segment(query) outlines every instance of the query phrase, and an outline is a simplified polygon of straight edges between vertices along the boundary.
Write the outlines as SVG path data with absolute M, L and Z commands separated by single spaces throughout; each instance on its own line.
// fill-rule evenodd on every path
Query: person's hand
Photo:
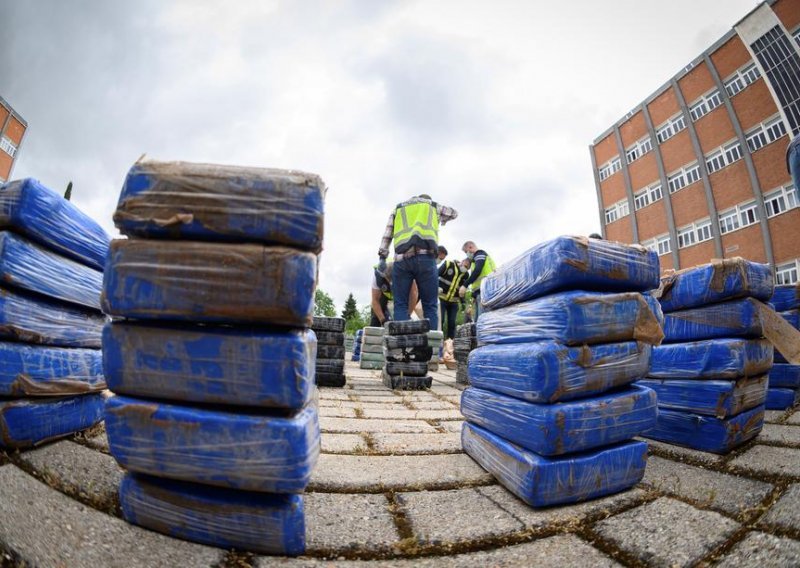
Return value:
M 461 286 L 458 292 L 460 297 L 463 298 L 466 296 L 467 289 L 465 286 Z

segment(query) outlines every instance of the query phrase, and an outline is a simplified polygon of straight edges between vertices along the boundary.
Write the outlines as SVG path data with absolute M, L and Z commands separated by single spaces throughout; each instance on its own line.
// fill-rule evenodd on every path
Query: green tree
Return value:
M 336 311 L 333 300 L 330 295 L 318 287 L 315 292 L 315 303 L 314 316 L 332 317 L 336 317 Z
M 344 308 L 341 315 L 345 320 L 349 320 L 359 315 L 356 301 L 352 293 L 350 293 L 346 301 L 345 300 Z

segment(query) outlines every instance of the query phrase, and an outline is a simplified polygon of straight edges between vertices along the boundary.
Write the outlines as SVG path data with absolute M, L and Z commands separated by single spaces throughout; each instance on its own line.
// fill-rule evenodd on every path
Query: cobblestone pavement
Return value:
M 800 566 L 800 412 L 767 412 L 767 424 L 759 438 L 725 458 L 654 442 L 644 481 L 631 491 L 579 505 L 538 510 L 529 508 L 497 484 L 460 449 L 459 387 L 453 371 L 436 372 L 430 392 L 393 392 L 382 386 L 377 371 L 363 371 L 348 362 L 348 383 L 345 389 L 321 389 L 319 397 L 323 451 L 306 497 L 307 555 L 296 559 L 262 557 L 183 542 L 127 524 L 119 518 L 116 488 L 121 472 L 109 454 L 102 428 L 25 452 L 0 457 L 0 565 L 88 567 L 177 566 L 223 567 L 316 566 L 690 566 L 695 565 Z

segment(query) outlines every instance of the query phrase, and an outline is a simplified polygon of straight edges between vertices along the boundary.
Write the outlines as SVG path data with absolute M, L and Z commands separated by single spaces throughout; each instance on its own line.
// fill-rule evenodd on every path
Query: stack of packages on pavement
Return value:
M 438 371 L 441 352 L 444 341 L 444 333 L 440 330 L 432 330 L 428 332 L 428 344 L 432 350 L 432 354 L 429 365 L 429 371 Z
M 740 258 L 731 258 L 679 271 L 664 277 L 657 293 L 665 316 L 664 345 L 654 348 L 649 378 L 638 383 L 654 389 L 658 393 L 659 414 L 656 427 L 644 436 L 650 438 L 703 451 L 725 454 L 758 435 L 762 427 L 767 386 L 767 375 L 773 363 L 773 349 L 771 343 L 763 339 L 758 300 L 769 300 L 773 290 L 772 270 L 768 265 L 753 263 Z
M 358 329 L 354 337 L 353 348 L 351 359 L 350 361 L 359 362 L 361 357 L 362 341 L 364 333 L 363 327 L 362 329 Z
M 794 365 L 789 363 L 780 351 L 776 349 L 774 353 L 774 363 L 769 375 L 768 386 L 765 408 L 769 410 L 785 410 L 800 402 L 800 365 Z M 796 329 L 800 330 L 800 283 L 792 285 L 776 285 L 770 303 L 779 314 Z
M 99 309 L 103 263 L 111 240 L 102 228 L 68 201 L 34 179 L 25 179 L 0 186 L 0 367 L 0 448 L 25 448 L 93 426 L 102 419 L 104 399 L 101 393 L 105 388 L 101 362 L 101 336 L 105 318 Z
M 350 335 L 345 335 L 345 347 L 346 351 L 348 351 L 352 353 L 354 349 L 354 336 Z
M 632 439 L 654 426 L 657 412 L 656 395 L 651 389 L 631 384 L 647 374 L 652 346 L 662 340 L 660 304 L 651 296 L 641 293 L 659 285 L 658 255 L 641 247 L 579 237 L 562 237 L 536 246 L 485 278 L 480 288 L 484 311 L 476 322 L 479 347 L 470 353 L 468 361 L 470 386 L 462 393 L 461 410 L 466 419 L 462 432 L 462 448 L 505 487 L 533 507 L 581 501 L 623 491 L 641 480 L 646 465 L 647 443 Z
M 298 554 L 305 550 L 304 491 L 320 452 L 320 437 L 314 387 L 316 340 L 311 329 L 318 255 L 322 245 L 325 186 L 317 176 L 294 171 L 141 160 L 129 170 L 113 220 L 128 240 L 113 240 L 103 286 L 103 309 L 116 319 L 103 330 L 104 368 L 109 387 L 116 394 L 106 402 L 105 422 L 111 454 L 127 472 L 118 491 L 123 517 L 129 522 L 180 538 L 227 548 L 235 547 L 267 553 Z
M 429 344 L 430 322 L 426 319 L 416 320 L 392 321 L 384 323 L 386 332 L 383 338 L 383 349 L 386 362 L 383 368 L 382 379 L 385 386 L 391 389 L 404 390 L 421 390 L 430 388 L 433 379 L 428 375 L 430 361 L 434 351 Z
M 385 361 L 382 346 L 384 331 L 384 327 L 365 327 L 362 334 L 360 353 L 360 368 L 376 370 L 382 369 Z
M 454 352 L 457 363 L 456 382 L 460 384 L 469 385 L 468 370 L 467 364 L 469 353 L 477 347 L 476 324 L 472 322 L 463 324 L 457 327 L 454 342 Z
M 345 322 L 344 318 L 328 317 L 313 317 L 312 330 L 316 333 L 317 341 L 316 372 L 315 379 L 317 386 L 344 387 L 347 381 L 344 374 L 345 356 L 344 332 Z

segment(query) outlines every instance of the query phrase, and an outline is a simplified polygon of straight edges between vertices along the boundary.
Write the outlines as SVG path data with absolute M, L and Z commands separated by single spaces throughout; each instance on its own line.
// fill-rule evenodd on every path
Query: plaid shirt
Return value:
M 388 257 L 390 247 L 394 236 L 394 227 L 395 217 L 397 206 L 389 216 L 381 242 L 378 253 L 379 257 L 384 258 Z M 435 204 L 440 224 L 443 225 L 449 221 L 457 218 L 458 212 L 453 208 L 439 204 Z M 429 202 L 428 200 L 420 198 L 413 198 L 405 202 L 401 203 L 398 207 L 408 204 L 423 202 Z

